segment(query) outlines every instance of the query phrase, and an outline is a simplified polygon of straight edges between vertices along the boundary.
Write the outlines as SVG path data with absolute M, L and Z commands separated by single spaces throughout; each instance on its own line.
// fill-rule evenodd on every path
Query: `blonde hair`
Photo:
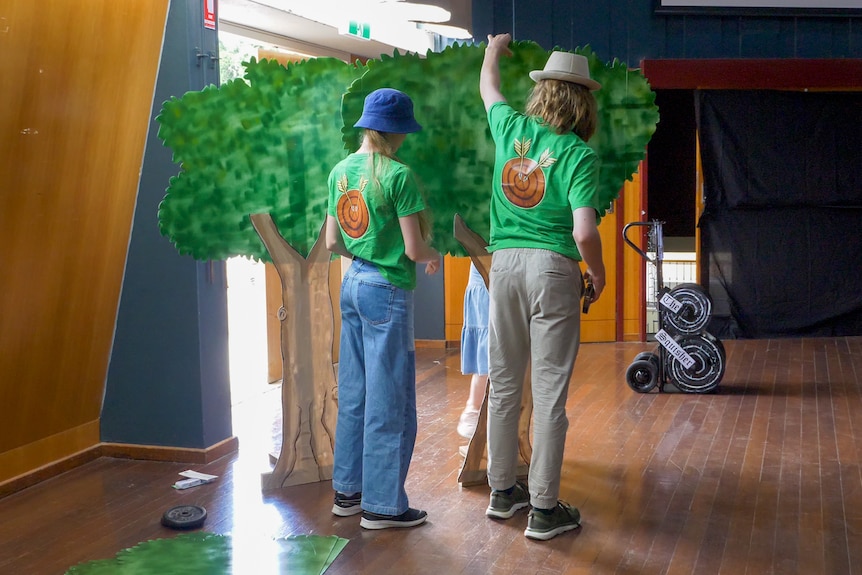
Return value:
M 388 164 L 382 161 L 382 156 L 402 163 L 396 156 L 394 147 L 387 137 L 387 133 L 365 128 L 363 136 L 363 140 L 368 142 L 374 153 L 369 154 L 368 167 L 370 181 L 377 191 L 382 191 L 380 178 L 387 168 Z M 427 242 L 431 237 L 431 226 L 427 207 L 417 214 L 419 221 L 421 235 Z M 424 190 L 420 187 L 420 193 L 425 197 Z
M 530 94 L 526 107 L 526 115 L 538 117 L 558 134 L 573 132 L 586 142 L 593 136 L 597 127 L 597 103 L 591 91 L 584 86 L 574 83 L 551 79 L 537 81 Z

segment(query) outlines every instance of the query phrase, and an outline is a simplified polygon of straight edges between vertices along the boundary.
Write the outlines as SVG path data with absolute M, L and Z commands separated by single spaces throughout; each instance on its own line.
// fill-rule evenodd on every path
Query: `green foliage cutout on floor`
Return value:
M 347 544 L 349 540 L 334 536 L 303 535 L 268 541 L 235 540 L 231 537 L 204 532 L 193 532 L 179 535 L 173 538 L 151 540 L 119 552 L 113 559 L 94 561 L 77 565 L 67 571 L 65 575 L 228 575 L 240 573 L 253 573 L 261 575 L 322 575 Z
M 222 259 L 239 254 L 270 261 L 247 216 L 253 213 L 270 212 L 285 240 L 305 258 L 325 221 L 328 173 L 335 164 L 358 147 L 360 131 L 351 127 L 361 114 L 364 97 L 375 88 L 392 87 L 406 92 L 414 101 L 416 118 L 425 129 L 408 137 L 398 156 L 415 170 L 421 181 L 433 214 L 434 246 L 443 253 L 465 255 L 452 233 L 453 214 L 459 213 L 473 230 L 488 239 L 490 182 L 493 170 L 494 151 L 478 86 L 485 45 L 455 45 L 437 53 L 384 56 L 361 67 L 328 57 L 284 66 L 272 61 L 248 62 L 245 78 L 169 100 L 157 118 L 160 136 L 183 168 L 171 181 L 159 211 L 160 231 L 174 243 L 178 251 L 198 259 Z M 604 86 L 595 95 L 599 105 L 599 129 L 590 144 L 601 157 L 600 196 L 608 207 L 635 171 L 659 120 L 654 94 L 642 74 L 617 61 L 605 64 L 587 47 L 575 50 L 588 58 L 592 77 Z M 511 105 L 522 110 L 532 84 L 528 72 L 542 68 L 550 53 L 533 42 L 514 42 L 513 57 L 501 60 L 502 88 Z

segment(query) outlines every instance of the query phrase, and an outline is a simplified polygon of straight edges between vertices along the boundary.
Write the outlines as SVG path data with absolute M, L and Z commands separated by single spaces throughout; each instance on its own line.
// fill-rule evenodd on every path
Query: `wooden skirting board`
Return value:
M 101 457 L 197 464 L 207 464 L 238 450 L 238 438 L 234 436 L 224 440 L 208 448 L 188 448 L 108 443 L 101 443 L 92 447 L 0 483 L 0 498 L 4 497 L 71 470 Z

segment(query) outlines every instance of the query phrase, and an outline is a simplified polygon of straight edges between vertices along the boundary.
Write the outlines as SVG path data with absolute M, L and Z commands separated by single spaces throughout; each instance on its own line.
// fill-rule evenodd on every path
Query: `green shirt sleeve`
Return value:
M 401 165 L 393 176 L 391 189 L 392 199 L 397 217 L 405 217 L 424 210 L 426 206 L 413 172 L 408 167 Z
M 600 206 L 597 205 L 598 200 L 599 164 L 598 158 L 595 152 L 588 148 L 586 153 L 583 155 L 574 171 L 570 188 L 568 198 L 572 211 L 582 207 L 590 207 L 596 209 L 598 214 Z

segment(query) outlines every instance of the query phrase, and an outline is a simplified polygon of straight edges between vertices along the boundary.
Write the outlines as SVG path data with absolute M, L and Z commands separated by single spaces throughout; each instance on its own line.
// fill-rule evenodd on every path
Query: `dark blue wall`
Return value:
M 515 40 L 534 40 L 547 49 L 558 47 L 569 49 L 589 44 L 601 59 L 609 61 L 616 58 L 635 68 L 643 59 L 674 58 L 692 59 L 713 58 L 862 58 L 862 17 L 788 17 L 688 15 L 658 15 L 654 14 L 655 0 L 473 0 L 473 28 L 476 39 L 484 40 L 489 33 L 511 32 Z
M 417 266 L 417 286 L 414 294 L 415 306 L 415 339 L 445 340 L 445 293 L 444 278 L 445 270 L 443 266 L 435 275 L 425 275 L 425 265 L 421 264 Z
M 202 263 L 178 254 L 168 240 L 159 234 L 157 211 L 170 177 L 177 174 L 180 168 L 172 162 L 171 153 L 157 137 L 158 125 L 154 119 L 167 99 L 218 81 L 218 70 L 205 59 L 199 67 L 195 49 L 217 52 L 216 31 L 204 29 L 201 0 L 171 0 L 129 248 L 101 419 L 101 441 L 205 449 L 231 436 L 227 312 L 225 272 L 224 262 Z

